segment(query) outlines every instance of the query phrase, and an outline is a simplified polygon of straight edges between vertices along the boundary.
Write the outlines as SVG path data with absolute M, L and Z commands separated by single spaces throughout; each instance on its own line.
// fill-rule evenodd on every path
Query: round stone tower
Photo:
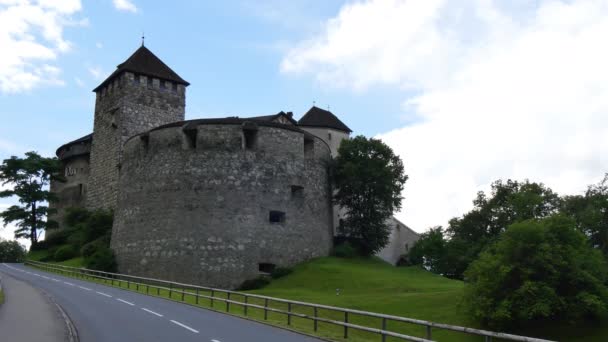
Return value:
M 331 149 L 322 140 L 292 125 L 236 118 L 204 119 L 167 125 L 134 137 L 126 142 L 123 157 L 117 207 L 112 235 L 112 247 L 116 254 L 120 272 L 183 282 L 230 288 L 279 266 L 291 266 L 314 257 L 329 255 L 332 244 L 332 211 L 328 170 Z
M 117 196 L 117 186 L 121 164 L 123 146 L 128 138 L 161 125 L 184 120 L 185 114 L 185 88 L 190 84 L 179 76 L 143 45 L 124 62 L 118 65 L 116 70 L 94 90 L 96 94 L 93 141 L 91 152 L 91 170 L 86 205 L 90 209 L 100 208 L 115 209 Z

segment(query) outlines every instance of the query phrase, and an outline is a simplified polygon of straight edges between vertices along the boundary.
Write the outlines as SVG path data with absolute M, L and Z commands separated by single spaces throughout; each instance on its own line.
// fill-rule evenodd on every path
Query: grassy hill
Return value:
M 300 265 L 287 277 L 275 280 L 265 288 L 250 292 L 272 296 L 383 313 L 443 323 L 472 327 L 480 327 L 476 323 L 468 320 L 461 306 L 464 282 L 448 279 L 428 272 L 418 267 L 400 267 L 396 268 L 377 259 L 344 259 L 328 257 L 316 259 Z M 534 331 L 520 331 L 515 333 L 564 341 L 608 341 L 608 326 L 579 326 L 575 327 L 560 325 L 555 327 L 545 328 Z M 433 332 L 433 339 L 444 341 L 481 341 L 481 338 L 454 332 Z M 399 330 L 422 337 L 422 329 L 410 326 Z M 340 294 L 336 296 L 336 288 L 340 288 Z

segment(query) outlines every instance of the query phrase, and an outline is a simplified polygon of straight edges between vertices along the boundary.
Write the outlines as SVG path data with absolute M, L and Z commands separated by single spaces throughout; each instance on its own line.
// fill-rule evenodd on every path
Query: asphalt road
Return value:
M 257 341 L 272 342 L 312 342 L 320 340 L 277 328 L 227 315 L 129 291 L 66 277 L 17 264 L 1 264 L 0 271 L 46 292 L 67 313 L 74 325 L 82 342 L 106 341 L 118 342 L 153 341 L 189 342 L 194 341 L 223 342 Z

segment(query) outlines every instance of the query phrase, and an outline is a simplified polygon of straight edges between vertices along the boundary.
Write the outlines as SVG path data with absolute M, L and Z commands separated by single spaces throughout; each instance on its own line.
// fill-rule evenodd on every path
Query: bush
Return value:
M 271 277 L 274 279 L 277 279 L 288 275 L 292 273 L 294 271 L 290 268 L 282 267 L 277 267 L 279 268 L 275 268 L 271 273 Z
M 246 280 L 239 286 L 237 290 L 243 291 L 259 289 L 264 287 L 270 283 L 270 281 L 267 277 L 262 276 L 252 279 Z
M 54 246 L 60 246 L 66 244 L 68 238 L 70 234 L 70 231 L 66 229 L 58 229 L 54 230 L 47 230 L 45 235 L 45 239 L 43 241 L 39 241 L 37 245 L 37 249 L 47 249 Z
M 353 258 L 357 256 L 358 256 L 358 254 L 357 250 L 353 247 L 351 243 L 347 242 L 345 242 L 333 248 L 332 254 L 333 256 L 343 258 Z
M 62 261 L 70 259 L 75 257 L 78 256 L 78 252 L 76 247 L 72 245 L 65 245 L 58 248 L 57 249 L 54 254 L 53 257 L 55 261 Z
M 100 247 L 97 241 L 93 241 L 86 244 L 81 248 L 81 256 L 84 258 L 88 258 L 92 256 L 99 248 Z
M 110 272 L 116 272 L 117 265 L 113 251 L 109 248 L 101 248 L 94 252 L 89 258 L 85 258 L 85 267 L 89 269 Z
M 110 244 L 110 238 L 109 234 L 107 234 L 93 241 L 84 244 L 80 251 L 82 257 L 87 258 L 91 257 L 95 252 L 101 249 L 109 248 Z
M 410 258 L 408 254 L 402 254 L 397 261 L 396 266 L 399 267 L 403 267 L 412 266 L 413 264 L 410 260 Z
M 608 267 L 601 253 L 590 246 L 585 235 L 578 231 L 574 221 L 561 215 L 539 220 L 529 220 L 511 225 L 495 244 L 481 254 L 466 271 L 465 303 L 471 315 L 485 325 L 500 329 L 515 327 L 537 326 L 546 323 L 558 321 L 574 323 L 600 319 L 608 314 Z

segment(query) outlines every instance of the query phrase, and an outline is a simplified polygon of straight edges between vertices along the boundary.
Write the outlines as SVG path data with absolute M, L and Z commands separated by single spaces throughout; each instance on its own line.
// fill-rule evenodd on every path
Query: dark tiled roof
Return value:
M 178 75 L 148 49 L 142 45 L 124 62 L 118 65 L 116 70 L 96 88 L 92 91 L 96 92 L 117 76 L 126 71 L 170 81 L 188 86 L 190 84 Z
M 93 133 L 92 133 L 85 136 L 75 140 L 67 143 L 61 146 L 56 150 L 56 154 L 58 157 L 62 157 L 63 155 L 61 152 L 69 147 L 82 143 L 85 144 L 89 144 L 92 142 L 93 138 Z
M 273 115 L 259 116 L 246 118 L 250 120 L 261 121 L 267 121 L 272 122 L 276 120 L 277 118 L 282 116 L 284 117 L 294 125 L 298 125 L 298 122 L 294 119 L 293 118 L 293 114 L 290 112 L 286 113 L 282 111 L 278 113 Z
M 314 106 L 298 121 L 298 125 L 302 126 L 331 128 L 349 133 L 353 131 L 349 128 L 332 113 L 329 111 L 321 109 L 315 106 Z

